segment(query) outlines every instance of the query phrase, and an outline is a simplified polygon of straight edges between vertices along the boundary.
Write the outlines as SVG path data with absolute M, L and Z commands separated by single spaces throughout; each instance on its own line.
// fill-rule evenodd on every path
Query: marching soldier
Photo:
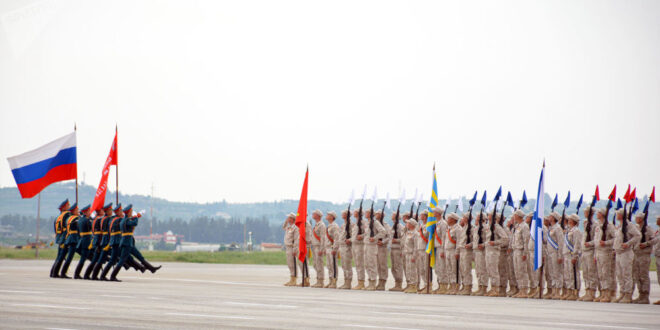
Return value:
M 532 238 L 530 234 L 526 240 L 527 253 L 527 257 L 523 256 L 522 259 L 527 261 L 526 263 L 527 271 L 529 282 L 530 289 L 528 294 L 527 294 L 526 298 L 537 298 L 539 294 L 539 270 L 534 270 L 534 264 L 535 242 Z M 528 232 L 531 232 L 531 221 L 535 212 L 531 212 L 525 216 L 525 222 L 524 222 L 528 229 Z
M 99 274 L 103 268 L 103 264 L 107 262 L 109 258 L 109 254 L 111 253 L 109 244 L 110 238 L 110 231 L 109 227 L 111 222 L 116 216 L 113 215 L 112 202 L 104 207 L 105 217 L 101 219 L 101 235 L 101 239 L 99 249 L 101 253 L 98 258 L 96 264 L 92 273 L 92 280 L 99 280 Z
M 352 280 L 353 272 L 352 263 L 353 259 L 352 248 L 352 227 L 355 225 L 350 222 L 350 215 L 347 210 L 342 211 L 342 217 L 345 223 L 340 227 L 339 238 L 335 243 L 338 247 L 341 258 L 341 263 L 344 279 L 344 285 L 339 289 L 346 289 L 350 290 L 352 287 Z
M 660 242 L 660 235 L 654 236 L 654 232 L 648 225 L 644 225 L 645 213 L 640 213 L 635 216 L 635 220 L 641 234 L 640 243 L 634 247 L 634 252 L 635 256 L 634 260 L 633 277 L 634 283 L 637 287 L 640 295 L 632 302 L 638 304 L 649 304 L 650 283 L 649 268 L 651 259 L 650 256 L 654 245 Z
M 472 293 L 472 295 L 479 296 L 483 296 L 486 294 L 486 290 L 488 286 L 488 278 L 486 264 L 485 244 L 484 243 L 486 238 L 485 233 L 485 226 L 486 228 L 485 219 L 482 212 L 480 212 L 475 224 L 473 232 L 473 244 L 473 248 L 475 267 L 479 288 L 477 291 Z M 479 228 L 481 223 L 481 229 Z
M 472 270 L 473 252 L 472 247 L 474 242 L 472 238 L 476 227 L 472 226 L 468 232 L 468 228 L 469 214 L 465 213 L 461 219 L 460 225 L 460 229 L 458 232 L 457 245 L 456 245 L 459 256 L 459 261 L 460 277 L 462 285 L 462 289 L 456 294 L 463 295 L 470 295 L 472 292 L 472 285 L 473 281 L 472 276 Z
M 404 252 L 402 248 L 406 235 L 405 226 L 396 220 L 397 214 L 393 213 L 391 218 L 392 222 L 392 226 L 389 228 L 390 232 L 389 237 L 391 237 L 390 255 L 391 259 L 391 272 L 395 282 L 394 287 L 390 288 L 389 291 L 401 291 L 405 290 L 402 286 L 403 282 L 403 276 L 405 269 L 405 259 Z
M 502 284 L 499 270 L 499 266 L 501 247 L 508 245 L 508 238 L 505 231 L 497 222 L 496 216 L 493 212 L 488 215 L 489 224 L 484 226 L 485 240 L 486 244 L 485 251 L 486 267 L 491 286 L 491 290 L 485 295 L 492 297 L 505 296 L 505 291 L 502 290 Z M 491 231 L 491 225 L 493 229 Z
M 599 302 L 609 303 L 614 296 L 616 291 L 616 282 L 614 281 L 613 266 L 613 253 L 612 246 L 614 241 L 615 229 L 613 225 L 607 226 L 606 209 L 598 209 L 596 213 L 598 223 L 594 237 L 596 256 L 596 262 L 601 293 L 598 299 L 593 300 Z
M 378 242 L 386 238 L 386 231 L 379 221 L 375 220 L 370 210 L 366 210 L 367 222 L 365 233 L 365 266 L 369 281 L 369 285 L 364 289 L 371 291 L 375 291 L 378 284 L 377 282 L 378 278 L 378 248 L 379 250 Z
M 548 268 L 550 272 L 550 283 L 548 287 L 552 286 L 553 290 L 553 295 L 548 298 L 551 299 L 562 299 L 561 291 L 563 287 L 563 256 L 564 236 L 563 231 L 559 223 L 561 216 L 556 212 L 552 212 L 549 216 L 550 225 L 548 239 L 547 238 L 548 250 L 548 264 L 553 265 Z
M 311 238 L 311 242 L 313 262 L 317 278 L 316 283 L 312 286 L 315 288 L 323 288 L 324 284 L 324 266 L 323 262 L 325 239 L 326 227 L 322 220 L 323 213 L 318 209 L 312 212 L 312 217 L 315 222 L 312 232 L 313 238 Z
M 443 249 L 446 261 L 445 266 L 446 272 L 448 276 L 449 287 L 447 293 L 447 294 L 452 295 L 458 294 L 458 287 L 459 285 L 457 276 L 458 272 L 457 264 L 459 261 L 459 255 L 456 250 L 457 241 L 460 229 L 460 227 L 457 223 L 460 217 L 455 213 L 450 213 L 447 217 L 447 233 L 444 240 Z
M 562 296 L 561 300 L 577 300 L 579 294 L 581 281 L 579 278 L 579 257 L 581 253 L 582 241 L 581 233 L 578 227 L 580 218 L 577 214 L 568 215 L 568 228 L 564 238 L 563 259 L 563 269 L 564 287 L 567 292 Z
M 134 239 L 133 235 L 135 228 L 138 224 L 139 214 L 137 216 L 133 216 L 132 211 L 132 206 L 130 203 L 123 211 L 125 216 L 120 223 L 121 237 L 117 248 L 121 249 L 120 257 L 111 274 L 110 281 L 121 282 L 117 277 L 118 273 L 121 269 L 128 261 L 134 249 Z
M 585 295 L 577 299 L 580 301 L 594 301 L 597 288 L 598 288 L 598 272 L 595 258 L 594 248 L 596 243 L 595 238 L 597 223 L 593 219 L 593 212 L 592 208 L 589 204 L 584 211 L 585 218 L 584 233 L 582 236 L 582 255 L 580 263 L 582 270 L 582 276 L 584 280 L 585 290 Z
M 50 277 L 55 278 L 59 277 L 59 273 L 62 263 L 64 260 L 67 250 L 64 244 L 65 243 L 66 229 L 66 223 L 68 218 L 71 214 L 68 209 L 70 207 L 68 199 L 67 199 L 61 203 L 58 208 L 60 212 L 54 223 L 54 232 L 56 233 L 55 240 L 58 250 L 56 258 L 51 268 Z
M 616 275 L 616 279 L 619 285 L 620 291 L 620 296 L 613 301 L 620 303 L 632 303 L 633 279 L 633 266 L 634 256 L 633 247 L 637 246 L 641 238 L 641 234 L 637 226 L 623 217 L 623 208 L 615 212 L 618 219 L 615 231 L 615 236 L 613 244 L 613 248 L 615 252 Z
M 365 265 L 364 244 L 365 222 L 367 221 L 363 221 L 359 227 L 357 223 L 351 226 L 352 230 L 351 237 L 352 235 L 352 249 L 353 257 L 357 274 L 358 284 L 353 290 L 364 290 L 365 288 L 364 284 L 365 280 Z M 361 216 L 358 209 L 354 212 L 354 216 L 357 220 Z
M 92 235 L 90 218 L 91 210 L 91 205 L 87 205 L 81 210 L 83 214 L 78 221 L 78 230 L 80 237 L 76 249 L 80 255 L 80 259 L 76 267 L 74 274 L 74 279 L 83 279 L 80 275 L 84 266 L 85 261 L 88 259 L 91 249 L 92 243 L 91 245 Z
M 448 280 L 443 242 L 445 239 L 447 231 L 447 221 L 443 217 L 445 210 L 439 207 L 435 207 L 432 211 L 436 220 L 436 229 L 434 247 L 435 245 L 435 268 L 436 280 L 438 284 L 438 288 L 432 292 L 435 294 L 446 294 L 448 289 L 447 287 L 449 283 Z
M 92 248 L 90 252 L 92 256 L 89 264 L 86 270 L 83 278 L 90 281 L 92 273 L 101 254 L 100 243 L 102 238 L 101 225 L 102 219 L 105 218 L 105 211 L 103 207 L 101 207 L 96 211 L 96 215 L 92 222 L 91 228 L 92 232 L 92 240 L 91 244 Z
M 298 265 L 297 261 L 299 245 L 299 239 L 298 228 L 295 224 L 296 215 L 292 213 L 289 213 L 283 226 L 285 232 L 284 239 L 284 243 L 286 251 L 287 264 L 290 272 L 290 280 L 283 285 L 288 286 L 295 286 L 297 281 L 297 273 Z
M 402 292 L 409 293 L 413 293 L 417 292 L 418 268 L 416 264 L 417 260 L 416 259 L 416 239 L 419 234 L 417 233 L 418 223 L 413 219 L 406 220 L 406 229 L 403 245 L 403 250 L 405 258 L 405 269 L 407 285 L 405 290 Z
M 110 222 L 108 229 L 110 237 L 109 240 L 108 245 L 110 249 L 110 259 L 107 263 L 101 274 L 100 280 L 108 281 L 106 275 L 109 273 L 113 266 L 115 266 L 119 260 L 121 252 L 120 241 L 121 243 L 121 230 L 120 223 L 124 216 L 123 210 L 120 203 L 114 210 L 115 216 Z
M 417 260 L 416 264 L 418 268 L 418 293 L 426 293 L 426 286 L 431 284 L 430 290 L 433 286 L 432 282 L 427 281 L 429 273 L 429 261 L 427 258 L 426 248 L 428 243 L 429 234 L 426 229 L 426 225 L 428 213 L 422 212 L 419 216 L 418 234 L 416 241 L 416 250 L 415 259 Z
M 514 212 L 512 219 L 514 226 L 511 248 L 512 248 L 512 256 L 514 267 L 514 273 L 516 277 L 519 291 L 511 296 L 515 298 L 526 298 L 528 294 L 527 289 L 530 289 L 530 281 L 527 267 L 528 245 L 530 234 L 529 226 L 523 220 L 526 214 L 520 209 Z
M 326 264 L 328 272 L 329 282 L 324 288 L 337 288 L 337 276 L 338 272 L 337 267 L 337 254 L 339 246 L 335 243 L 339 238 L 339 234 L 340 230 L 339 226 L 335 223 L 336 215 L 335 211 L 331 211 L 326 213 L 326 219 L 328 222 L 325 232 L 325 238 L 324 245 L 326 257 Z
M 379 210 L 375 212 L 375 217 L 376 219 L 384 229 L 385 234 L 384 238 L 378 240 L 377 244 L 378 246 L 378 258 L 377 262 L 378 280 L 378 284 L 376 288 L 377 291 L 384 291 L 385 287 L 388 277 L 389 270 L 388 269 L 388 245 L 391 239 L 390 232 L 391 227 L 384 220 L 384 215 L 383 211 Z
M 75 254 L 77 245 L 79 239 L 78 228 L 78 219 L 80 215 L 77 203 L 75 203 L 69 208 L 69 212 L 71 212 L 71 216 L 68 217 L 66 224 L 66 232 L 65 243 L 67 251 L 66 258 L 60 274 L 60 278 L 70 278 L 66 274 Z

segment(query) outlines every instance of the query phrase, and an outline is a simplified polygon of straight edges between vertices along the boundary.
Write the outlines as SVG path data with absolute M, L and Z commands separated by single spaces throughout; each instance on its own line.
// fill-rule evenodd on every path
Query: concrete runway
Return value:
M 50 279 L 48 275 L 51 263 L 47 261 L 0 260 L 0 328 L 62 329 L 117 328 L 242 328 L 299 329 L 322 328 L 385 329 L 429 329 L 433 328 L 512 329 L 556 328 L 565 329 L 660 329 L 660 306 L 571 302 L 547 300 L 412 294 L 285 287 L 281 285 L 288 280 L 287 266 L 189 264 L 183 263 L 168 263 L 156 274 L 121 271 L 119 277 L 123 283 L 57 279 Z M 652 300 L 660 299 L 660 290 L 652 273 Z

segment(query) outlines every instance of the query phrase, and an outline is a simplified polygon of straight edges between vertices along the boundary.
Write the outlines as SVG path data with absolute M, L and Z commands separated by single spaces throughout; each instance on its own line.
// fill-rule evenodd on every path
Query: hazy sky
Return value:
M 15 186 L 6 158 L 18 154 L 71 132 L 77 122 L 79 177 L 96 186 L 114 134 L 115 122 L 119 125 L 120 191 L 147 194 L 153 182 L 156 196 L 178 201 L 212 202 L 224 199 L 235 203 L 299 198 L 306 163 L 310 166 L 309 198 L 344 202 L 352 189 L 377 186 L 381 198 L 388 191 L 395 199 L 400 186 L 410 192 L 418 188 L 429 197 L 432 165 L 436 161 L 439 196 L 471 195 L 475 189 L 494 191 L 500 184 L 518 199 L 524 189 L 534 196 L 543 157 L 547 162 L 546 191 L 590 195 L 597 183 L 605 196 L 613 185 L 637 185 L 642 196 L 660 181 L 660 1 L 308 1 L 56 1 L 0 1 L 0 186 Z M 114 188 L 114 170 L 109 183 Z

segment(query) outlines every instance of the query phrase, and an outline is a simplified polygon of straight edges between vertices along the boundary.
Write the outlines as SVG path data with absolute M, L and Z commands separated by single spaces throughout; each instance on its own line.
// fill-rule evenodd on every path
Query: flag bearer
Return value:
M 324 287 L 337 289 L 337 258 L 338 258 L 337 254 L 339 245 L 335 243 L 339 238 L 339 234 L 340 230 L 339 226 L 335 223 L 336 215 L 335 211 L 331 211 L 326 213 L 326 219 L 328 222 L 325 233 L 324 247 L 326 256 L 326 265 L 328 273 L 329 283 Z
M 312 286 L 315 288 L 323 288 L 324 284 L 324 262 L 323 264 L 324 252 L 326 227 L 322 220 L 323 214 L 319 209 L 312 212 L 312 217 L 315 223 L 312 232 L 311 245 L 313 262 L 317 278 L 316 283 Z
M 526 242 L 527 252 L 527 258 L 522 258 L 527 261 L 527 272 L 530 284 L 530 288 L 529 292 L 526 297 L 529 298 L 537 298 L 539 295 L 539 270 L 534 270 L 534 264 L 535 242 L 531 235 L 531 227 L 529 237 Z M 535 212 L 531 212 L 526 215 L 525 219 L 525 223 L 528 228 L 531 226 L 531 222 Z
M 60 278 L 70 278 L 66 274 L 76 251 L 77 244 L 79 239 L 78 228 L 78 220 L 80 215 L 77 203 L 75 203 L 69 208 L 69 212 L 71 212 L 71 216 L 68 217 L 66 224 L 66 238 L 65 242 L 66 248 L 66 259 L 60 274 Z
M 290 280 L 283 285 L 287 286 L 295 286 L 296 284 L 298 264 L 297 260 L 298 256 L 299 248 L 299 241 L 298 228 L 295 224 L 296 215 L 293 213 L 289 213 L 283 226 L 285 232 L 284 239 L 284 243 L 286 251 L 286 255 L 287 263 L 290 273 Z
M 419 224 L 417 230 L 418 234 L 416 237 L 416 248 L 415 259 L 417 260 L 416 264 L 418 268 L 418 293 L 426 293 L 426 285 L 431 285 L 430 290 L 432 287 L 432 282 L 427 281 L 430 267 L 428 257 L 429 256 L 426 252 L 426 248 L 428 243 L 429 234 L 426 229 L 426 225 L 428 213 L 423 211 L 419 216 L 418 220 Z
M 109 238 L 108 245 L 110 249 L 110 259 L 107 263 L 101 274 L 100 279 L 106 281 L 108 280 L 106 276 L 119 260 L 121 252 L 121 248 L 120 244 L 121 240 L 121 233 L 122 235 L 120 224 L 121 221 L 124 217 L 124 212 L 120 203 L 114 210 L 115 216 L 111 221 L 108 226 Z
M 528 244 L 530 236 L 530 229 L 526 222 L 523 221 L 525 214 L 522 210 L 519 209 L 514 212 L 513 216 L 514 228 L 511 245 L 513 252 L 514 273 L 519 287 L 519 292 L 513 295 L 514 298 L 526 298 L 530 287 L 530 282 L 527 258 L 529 254 L 528 251 Z
M 109 227 L 112 220 L 117 217 L 113 214 L 112 202 L 104 207 L 105 217 L 101 219 L 100 223 L 101 233 L 101 239 L 99 249 L 101 253 L 98 258 L 96 264 L 92 273 L 92 280 L 99 280 L 99 274 L 103 268 L 103 264 L 109 261 L 109 256 L 111 252 L 109 244 L 110 238 L 110 231 Z
M 446 270 L 445 254 L 443 244 L 444 240 L 446 240 L 447 227 L 447 222 L 443 217 L 445 210 L 439 207 L 435 207 L 432 211 L 436 220 L 436 231 L 434 236 L 435 256 L 434 271 L 436 276 L 436 280 L 438 284 L 438 288 L 432 292 L 435 294 L 447 294 L 448 278 Z
M 457 266 L 459 255 L 456 249 L 457 241 L 461 228 L 457 223 L 460 217 L 455 213 L 450 213 L 447 217 L 447 233 L 444 240 L 443 248 L 445 255 L 445 265 L 446 273 L 448 278 L 449 286 L 447 294 L 453 295 L 458 294 L 459 284 L 457 277 L 458 271 Z
M 66 227 L 66 223 L 68 218 L 71 214 L 68 209 L 70 208 L 68 199 L 67 199 L 61 203 L 58 208 L 60 212 L 60 214 L 56 219 L 54 223 L 54 232 L 56 233 L 55 242 L 57 246 L 57 255 L 55 260 L 51 269 L 50 277 L 56 278 L 59 277 L 59 272 L 63 261 L 64 261 L 67 249 L 65 245 Z

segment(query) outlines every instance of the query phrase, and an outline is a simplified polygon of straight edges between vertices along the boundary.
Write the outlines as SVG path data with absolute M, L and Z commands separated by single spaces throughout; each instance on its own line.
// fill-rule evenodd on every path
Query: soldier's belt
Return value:
M 108 233 L 107 231 L 102 231 L 104 232 L 100 232 L 100 234 L 105 235 L 109 234 Z
M 69 231 L 68 234 L 78 234 L 78 231 Z
M 121 232 L 112 232 L 111 231 L 110 236 L 113 236 L 121 234 Z
M 91 232 L 83 232 L 79 234 L 82 236 L 86 236 L 91 235 Z
M 132 233 L 122 233 L 122 236 L 131 236 L 134 234 Z

